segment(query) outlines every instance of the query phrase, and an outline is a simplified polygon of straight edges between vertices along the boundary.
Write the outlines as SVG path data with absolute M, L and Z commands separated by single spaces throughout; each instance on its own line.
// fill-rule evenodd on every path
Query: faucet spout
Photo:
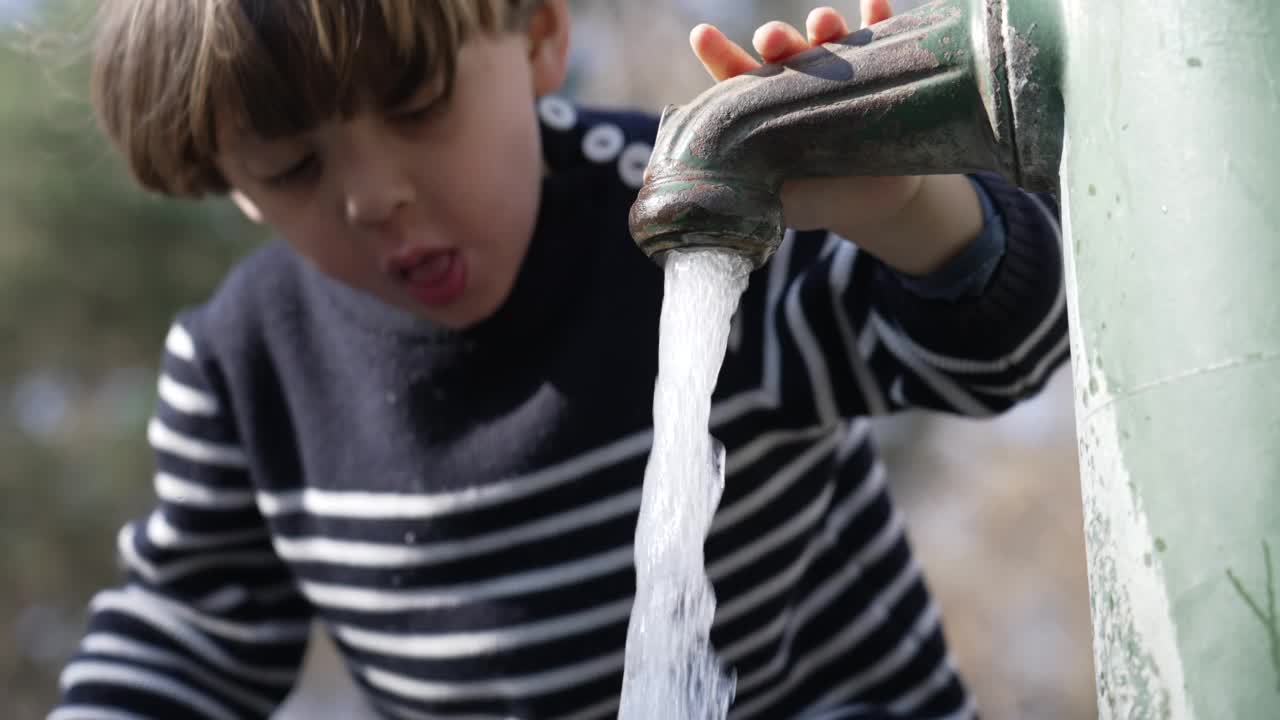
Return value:
M 1004 0 L 939 0 L 788 59 L 717 84 L 687 105 L 665 108 L 654 150 L 630 218 L 633 239 L 646 254 L 658 260 L 666 250 L 710 245 L 735 250 L 761 266 L 781 242 L 785 223 L 779 194 L 784 181 L 792 178 L 921 174 L 991 170 L 1005 173 L 1027 187 L 1055 185 L 1061 138 L 1061 112 L 1019 111 L 1024 91 L 1033 86 L 1037 103 L 1059 94 L 1055 68 L 1036 61 L 1037 45 L 1009 24 Z M 1027 126 L 1056 123 L 1056 128 L 1029 128 L 1023 148 L 1015 137 L 1019 118 Z M 1039 12 L 1026 22 L 1047 25 Z

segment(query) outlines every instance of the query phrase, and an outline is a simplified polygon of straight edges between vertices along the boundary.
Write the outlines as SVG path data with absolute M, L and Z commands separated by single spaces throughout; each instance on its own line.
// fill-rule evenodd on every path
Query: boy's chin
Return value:
M 418 317 L 446 330 L 453 331 L 466 331 L 486 321 L 495 315 L 503 303 L 504 298 L 495 301 L 482 298 L 464 298 L 450 306 L 440 307 L 433 307 L 410 301 L 411 305 L 407 309 Z

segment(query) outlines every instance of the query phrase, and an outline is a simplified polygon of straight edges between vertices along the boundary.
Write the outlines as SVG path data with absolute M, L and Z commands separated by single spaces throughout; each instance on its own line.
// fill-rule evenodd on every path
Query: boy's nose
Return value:
M 376 178 L 367 176 L 357 182 L 346 192 L 344 212 L 347 222 L 353 225 L 367 226 L 383 224 L 394 217 L 399 209 L 413 202 L 414 198 L 413 184 L 406 178 L 387 172 Z

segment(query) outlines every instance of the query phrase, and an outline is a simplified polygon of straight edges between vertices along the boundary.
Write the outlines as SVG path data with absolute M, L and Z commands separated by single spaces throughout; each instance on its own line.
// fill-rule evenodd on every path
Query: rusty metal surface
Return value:
M 631 212 L 631 229 L 637 244 L 651 257 L 674 247 L 708 244 L 739 249 L 761 265 L 782 238 L 783 220 L 778 192 L 784 180 L 796 178 L 924 174 L 995 170 L 1036 188 L 1054 184 L 1061 141 L 1060 110 L 1056 124 L 1024 109 L 1023 125 L 1036 131 L 1020 139 L 1017 108 L 1050 101 L 1059 92 L 1053 51 L 1037 56 L 1035 42 L 1045 42 L 1057 28 L 1037 13 L 1022 13 L 1033 28 L 1010 30 L 1004 0 L 939 0 L 760 70 L 718 84 L 688 104 L 666 109 L 643 189 Z M 1020 156 L 1035 161 L 1020 168 Z

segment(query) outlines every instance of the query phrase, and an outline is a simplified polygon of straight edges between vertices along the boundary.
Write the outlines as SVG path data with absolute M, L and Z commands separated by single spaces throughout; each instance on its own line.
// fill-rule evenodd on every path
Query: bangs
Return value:
M 193 139 L 209 154 L 215 150 L 214 117 L 269 139 L 303 132 L 332 117 L 348 116 L 364 103 L 392 106 L 405 102 L 429 81 L 443 81 L 445 95 L 451 92 L 458 49 L 471 29 L 490 29 L 496 24 L 495 9 L 490 3 L 407 0 L 232 0 L 219 4 L 212 20 L 206 50 L 198 60 L 192 97 Z

